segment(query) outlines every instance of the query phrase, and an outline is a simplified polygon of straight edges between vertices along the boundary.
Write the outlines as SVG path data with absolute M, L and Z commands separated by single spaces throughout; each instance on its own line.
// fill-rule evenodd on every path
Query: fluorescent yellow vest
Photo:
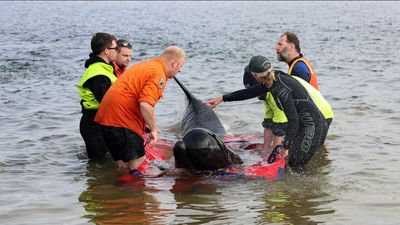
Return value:
M 310 84 L 301 78 L 294 76 L 290 76 L 299 81 L 301 85 L 305 88 L 307 92 L 312 99 L 315 104 L 323 115 L 325 119 L 329 119 L 334 118 L 334 114 L 330 105 L 324 98 L 317 89 L 316 89 Z M 265 113 L 264 118 L 268 119 L 272 119 L 273 123 L 284 123 L 288 122 L 287 118 L 284 112 L 277 106 L 272 94 L 268 92 L 265 100 L 263 103 L 265 109 Z
M 300 78 L 295 76 L 291 76 L 294 78 L 302 84 L 302 85 L 306 90 L 313 101 L 325 118 L 325 119 L 329 119 L 334 118 L 334 114 L 329 103 L 327 102 L 317 89 L 315 89 L 312 85 Z
M 78 83 L 77 88 L 78 86 L 78 92 L 80 97 L 83 101 L 82 103 L 85 109 L 90 110 L 97 110 L 99 106 L 99 103 L 91 90 L 83 86 L 84 83 L 91 78 L 96 76 L 99 75 L 103 75 L 107 76 L 110 80 L 112 85 L 116 80 L 117 78 L 113 73 L 113 66 L 102 62 L 97 62 L 95 63 L 90 65 L 87 69 Z
M 288 122 L 287 118 L 284 112 L 277 106 L 275 101 L 271 93 L 272 92 L 268 92 L 266 96 L 266 98 L 263 103 L 265 111 L 264 119 L 272 119 L 272 122 L 277 123 L 284 123 Z

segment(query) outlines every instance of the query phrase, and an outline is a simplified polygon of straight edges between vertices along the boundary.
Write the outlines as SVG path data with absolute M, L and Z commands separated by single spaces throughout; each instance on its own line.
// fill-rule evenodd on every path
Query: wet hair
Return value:
M 102 33 L 100 32 L 93 35 L 91 42 L 91 46 L 92 52 L 96 55 L 98 55 L 107 48 L 111 47 L 112 45 L 112 41 L 116 41 L 115 35 L 114 37 L 113 35 L 106 33 Z
M 132 45 L 127 41 L 123 39 L 120 39 L 116 41 L 117 47 L 118 52 L 120 52 L 121 48 L 126 47 L 124 48 L 132 49 Z
M 287 37 L 287 41 L 288 43 L 292 43 L 294 44 L 296 49 L 299 53 L 301 52 L 300 43 L 298 38 L 296 34 L 292 32 L 286 32 L 281 36 L 285 36 Z

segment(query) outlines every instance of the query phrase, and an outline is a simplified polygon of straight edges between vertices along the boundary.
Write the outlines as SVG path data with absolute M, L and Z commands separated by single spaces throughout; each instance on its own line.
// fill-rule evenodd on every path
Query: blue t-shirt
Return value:
M 291 75 L 293 75 L 299 77 L 308 82 L 310 82 L 310 72 L 306 64 L 302 61 L 298 61 L 294 66 Z

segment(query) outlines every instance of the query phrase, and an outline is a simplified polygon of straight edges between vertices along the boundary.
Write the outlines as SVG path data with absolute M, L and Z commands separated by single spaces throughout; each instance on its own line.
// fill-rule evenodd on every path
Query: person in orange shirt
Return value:
M 133 51 L 132 46 L 129 42 L 123 39 L 120 39 L 116 41 L 117 47 L 117 51 L 118 53 L 116 58 L 113 62 L 114 70 L 114 74 L 115 74 L 117 78 L 119 78 L 129 65 L 132 59 L 132 55 Z
M 158 140 L 158 131 L 155 120 L 154 107 L 162 95 L 168 80 L 174 77 L 181 69 L 186 60 L 186 56 L 184 50 L 175 46 L 170 46 L 164 49 L 160 57 L 137 63 L 126 70 L 123 75 L 112 85 L 103 98 L 95 118 L 95 121 L 101 124 L 103 136 L 113 158 L 120 168 L 126 168 L 130 170 L 130 173 L 136 173 L 139 166 L 146 158 L 144 148 L 145 145 L 143 137 L 146 127 L 150 128 L 149 141 Z

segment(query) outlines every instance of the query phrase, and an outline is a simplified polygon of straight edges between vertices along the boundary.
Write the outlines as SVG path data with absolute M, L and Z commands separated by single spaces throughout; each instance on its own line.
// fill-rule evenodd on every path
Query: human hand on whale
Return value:
M 213 99 L 207 100 L 204 103 L 212 108 L 214 108 L 220 104 L 222 101 L 223 103 L 223 98 L 224 97 L 220 96 Z

